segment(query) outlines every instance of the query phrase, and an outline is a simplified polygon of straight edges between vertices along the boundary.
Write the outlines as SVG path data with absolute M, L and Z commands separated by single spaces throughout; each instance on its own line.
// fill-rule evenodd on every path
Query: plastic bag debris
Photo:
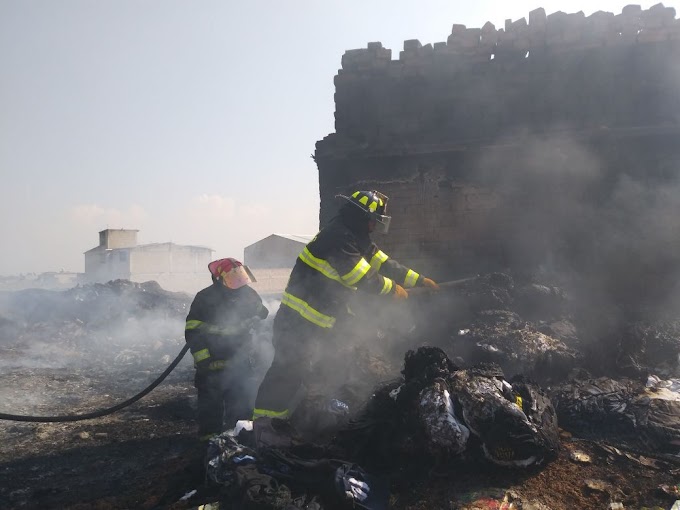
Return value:
M 236 422 L 235 427 L 227 432 L 230 436 L 235 437 L 239 435 L 242 430 L 251 431 L 253 430 L 253 422 L 249 420 L 240 420 Z
M 457 454 L 465 450 L 470 433 L 469 429 L 458 420 L 455 415 L 454 406 L 451 396 L 444 381 L 436 381 L 433 385 L 425 388 L 421 391 L 418 412 L 429 440 L 429 446 L 437 450 L 445 449 L 446 453 Z
M 367 499 L 370 489 L 367 483 L 363 482 L 352 477 L 348 479 L 350 490 L 345 492 L 346 496 L 351 499 L 355 499 L 359 501 L 363 501 Z
M 350 410 L 348 405 L 344 402 L 340 400 L 336 399 L 331 399 L 328 406 L 328 409 L 331 413 L 339 415 L 348 415 Z

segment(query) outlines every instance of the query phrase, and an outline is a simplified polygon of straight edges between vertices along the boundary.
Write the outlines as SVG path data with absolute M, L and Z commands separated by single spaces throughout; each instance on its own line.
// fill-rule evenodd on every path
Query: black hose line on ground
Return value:
M 189 347 L 187 343 L 182 349 L 178 355 L 163 373 L 146 388 L 139 393 L 127 400 L 112 407 L 105 409 L 89 413 L 63 416 L 31 416 L 0 413 L 0 420 L 6 420 L 28 422 L 72 422 L 96 418 L 113 413 L 130 405 L 139 400 L 149 393 L 167 377 L 182 359 L 186 353 Z

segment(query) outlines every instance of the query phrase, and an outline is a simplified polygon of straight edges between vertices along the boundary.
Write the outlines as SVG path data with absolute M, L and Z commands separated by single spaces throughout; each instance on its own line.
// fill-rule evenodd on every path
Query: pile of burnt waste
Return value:
M 518 376 L 529 377 L 549 389 L 561 427 L 579 436 L 603 440 L 661 454 L 677 455 L 680 451 L 680 314 L 668 309 L 651 313 L 642 302 L 637 308 L 618 306 L 614 300 L 595 299 L 574 287 L 569 289 L 530 281 L 520 283 L 507 274 L 493 273 L 469 279 L 437 293 L 429 293 L 412 302 L 412 320 L 418 325 L 410 340 L 418 343 L 425 339 L 432 345 L 440 346 L 459 366 L 467 367 L 482 363 L 496 363 L 510 379 Z
M 422 347 L 407 352 L 400 378 L 380 386 L 367 402 L 356 411 L 332 405 L 317 408 L 312 426 L 295 410 L 289 422 L 267 418 L 257 420 L 252 431 L 227 432 L 213 440 L 209 447 L 207 473 L 212 481 L 223 486 L 225 502 L 242 501 L 246 509 L 256 501 L 260 508 L 334 508 L 388 508 L 389 477 L 397 471 L 422 466 L 427 471 L 434 466 L 445 464 L 487 463 L 503 468 L 536 468 L 555 458 L 560 447 L 556 415 L 550 400 L 538 384 L 518 377 L 508 381 L 497 364 L 484 364 L 465 369 L 458 368 L 438 347 Z
M 102 370 L 133 365 L 150 368 L 149 364 L 167 365 L 183 345 L 183 324 L 193 296 L 166 291 L 155 282 L 136 283 L 125 280 L 116 280 L 103 284 L 87 284 L 63 291 L 33 289 L 0 293 L 0 351 L 3 365 L 11 367 L 14 362 L 24 364 L 28 359 L 33 367 L 68 366 L 84 366 L 83 361 L 90 365 L 98 365 Z

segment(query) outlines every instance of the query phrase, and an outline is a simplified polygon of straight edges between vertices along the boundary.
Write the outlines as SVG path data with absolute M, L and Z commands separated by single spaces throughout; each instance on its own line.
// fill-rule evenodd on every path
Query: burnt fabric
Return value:
M 664 380 L 651 376 L 646 384 L 640 381 L 623 378 L 616 380 L 604 377 L 595 379 L 575 380 L 555 388 L 552 395 L 560 421 L 566 429 L 579 435 L 596 439 L 607 439 L 613 435 L 617 435 L 617 441 L 634 448 L 651 452 L 680 454 L 680 381 L 672 379 Z
M 249 358 L 252 340 L 251 330 L 254 319 L 266 318 L 268 313 L 259 296 L 252 288 L 245 286 L 235 290 L 228 289 L 218 281 L 209 287 L 200 291 L 193 300 L 186 322 L 185 337 L 193 356 L 196 369 L 195 385 L 198 392 L 198 411 L 199 435 L 221 433 L 224 418 L 231 427 L 237 419 L 249 418 L 252 396 L 243 390 L 255 384 L 253 370 Z
M 536 384 L 519 378 L 509 384 L 498 365 L 489 364 L 466 370 L 459 370 L 440 348 L 422 347 L 415 351 L 409 351 L 406 356 L 402 383 L 395 382 L 378 389 L 356 419 L 337 435 L 335 442 L 340 448 L 345 448 L 360 461 L 370 467 L 374 464 L 387 465 L 410 459 L 446 460 L 466 452 L 473 456 L 476 451 L 495 464 L 514 467 L 524 467 L 537 464 L 555 457 L 559 444 L 556 414 L 550 400 Z M 475 441 L 469 441 L 474 435 Z
M 326 450 L 313 444 L 299 444 L 288 448 L 266 447 L 252 449 L 227 433 L 223 433 L 210 441 L 208 448 L 206 472 L 209 480 L 223 487 L 223 501 L 230 508 L 238 509 L 287 510 L 297 508 L 311 510 L 321 510 L 320 501 L 328 502 L 334 508 L 361 508 L 371 510 L 386 510 L 389 496 L 389 484 L 387 480 L 369 475 L 360 466 L 325 456 Z
M 537 464 L 555 457 L 559 446 L 559 440 L 556 414 L 550 401 L 536 385 L 521 380 L 514 384 L 510 384 L 498 375 L 498 366 L 492 365 L 491 369 L 478 369 L 462 370 L 455 372 L 449 380 L 449 387 L 459 405 L 464 423 L 481 442 L 485 457 L 495 464 L 520 467 Z

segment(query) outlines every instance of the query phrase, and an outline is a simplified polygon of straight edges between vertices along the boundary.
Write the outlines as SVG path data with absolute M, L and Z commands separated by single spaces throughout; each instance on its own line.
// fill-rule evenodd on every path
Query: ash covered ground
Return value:
M 489 274 L 437 295 L 424 294 L 409 300 L 409 312 L 375 322 L 365 335 L 344 346 L 339 360 L 350 379 L 341 396 L 358 410 L 377 384 L 399 376 L 405 352 L 424 344 L 441 347 L 459 366 L 491 361 L 500 364 L 508 378 L 520 373 L 540 383 L 553 400 L 561 426 L 558 458 L 546 464 L 525 469 L 500 468 L 482 460 L 431 463 L 415 458 L 391 470 L 390 508 L 401 509 L 603 509 L 616 502 L 628 509 L 671 508 L 680 478 L 680 404 L 676 398 L 680 341 L 678 323 L 671 317 L 632 315 L 612 307 L 594 314 L 583 307 L 583 301 L 562 287 L 539 281 L 520 281 L 503 274 Z M 146 387 L 167 367 L 183 346 L 184 321 L 192 296 L 165 292 L 153 283 L 141 284 L 118 281 L 57 292 L 30 290 L 0 295 L 0 413 L 46 416 L 90 412 L 117 404 Z M 158 388 L 133 405 L 106 417 L 70 423 L 31 423 L 0 420 L 0 508 L 117 509 L 186 509 L 219 500 L 219 488 L 206 483 L 204 468 L 205 448 L 195 439 L 193 369 L 188 355 Z M 271 358 L 269 320 L 262 328 L 254 353 L 263 371 Z M 185 501 L 180 498 L 194 490 L 198 491 Z

